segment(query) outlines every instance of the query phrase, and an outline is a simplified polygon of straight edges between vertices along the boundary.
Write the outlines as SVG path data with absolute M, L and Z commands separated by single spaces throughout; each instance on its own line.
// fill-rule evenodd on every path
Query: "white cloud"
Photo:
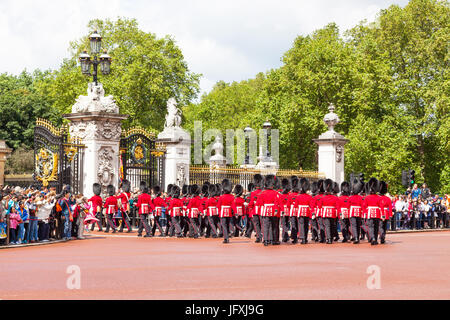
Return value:
M 155 1 L 133 0 L 80 0 L 64 1 L 42 0 L 38 1 L 26 0 L 0 0 L 0 73 L 5 72 L 16 74 L 26 68 L 27 70 L 57 68 L 68 53 L 69 42 L 77 39 L 88 32 L 87 23 L 92 18 L 115 18 L 119 16 L 136 18 L 143 30 L 155 33 L 161 37 L 168 34 L 172 34 L 183 52 L 191 70 L 204 76 L 201 82 L 202 90 L 207 92 L 217 80 L 238 81 L 252 77 L 259 72 L 263 72 L 281 65 L 280 58 L 289 49 L 297 35 L 306 35 L 330 22 L 337 22 L 342 32 L 364 19 L 371 21 L 380 10 L 394 3 L 404 6 L 408 0 L 350 0 L 342 1 L 322 0 L 318 1 L 288 0 L 279 1 L 271 0 L 195 0 L 187 1 L 177 0 Z

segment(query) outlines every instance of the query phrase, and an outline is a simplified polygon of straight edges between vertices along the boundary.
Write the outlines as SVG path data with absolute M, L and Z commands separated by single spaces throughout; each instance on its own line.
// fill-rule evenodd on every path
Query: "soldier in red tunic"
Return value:
M 339 216 L 339 212 L 337 212 L 335 218 L 331 220 L 332 224 L 332 236 L 336 242 L 340 240 L 338 230 Z M 340 189 L 339 185 L 337 182 L 333 182 L 333 196 L 334 194 L 337 198 L 340 191 Z
M 258 205 L 256 205 L 257 199 L 259 194 L 261 193 L 263 185 L 263 177 L 259 174 L 255 174 L 253 180 L 255 190 L 251 192 L 249 206 L 250 210 L 252 210 L 252 216 L 253 226 L 255 230 L 256 234 L 256 243 L 260 243 L 262 239 L 261 226 L 260 214 Z
M 323 209 L 319 208 L 319 203 L 320 199 L 324 197 L 325 190 L 324 187 L 324 181 L 325 180 L 322 179 L 318 180 L 318 194 L 314 198 L 316 202 L 316 215 L 318 222 L 320 243 L 325 243 L 326 239 L 325 228 L 323 213 Z
M 250 238 L 254 229 L 253 221 L 253 209 L 251 209 L 249 205 L 250 201 L 251 193 L 252 193 L 254 189 L 254 185 L 253 183 L 249 183 L 247 187 L 247 192 L 244 199 L 245 201 L 245 237 Z
M 350 193 L 350 187 L 349 182 L 345 181 L 341 183 L 341 194 L 339 198 L 340 210 L 339 216 L 340 218 L 339 222 L 340 222 L 342 237 L 343 235 L 343 243 L 349 242 L 350 238 L 350 233 L 349 229 L 350 225 L 350 218 L 349 213 L 350 205 L 349 201 Z
M 183 203 L 181 199 L 179 199 L 180 195 L 180 188 L 176 185 L 172 187 L 172 198 L 168 209 L 171 219 L 172 224 L 171 227 L 175 229 L 176 234 L 178 238 L 183 238 L 182 230 L 180 224 L 180 217 L 182 213 L 183 205 Z
M 379 225 L 381 218 L 381 214 L 382 200 L 381 196 L 380 196 L 375 193 L 378 191 L 378 181 L 375 177 L 368 180 L 367 187 L 368 185 L 367 193 L 370 193 L 364 198 L 363 205 L 363 209 L 366 215 L 370 241 L 371 245 L 377 245 L 378 243 L 377 238 L 378 240 Z
M 385 239 L 387 228 L 387 223 L 392 216 L 392 203 L 391 199 L 387 196 L 386 195 L 388 188 L 387 183 L 384 181 L 380 181 L 379 188 L 379 193 L 382 199 L 381 202 L 381 218 L 379 230 L 380 234 L 380 243 L 383 244 L 385 243 Z
M 195 184 L 191 186 L 191 188 L 192 198 L 189 200 L 188 207 L 187 206 L 189 220 L 191 227 L 193 231 L 193 236 L 196 240 L 198 238 L 200 234 L 199 225 L 199 217 L 201 213 L 203 210 L 202 199 L 200 196 L 200 190 L 199 185 Z
M 310 189 L 310 185 L 309 180 L 305 178 L 300 178 L 300 194 L 296 198 L 294 205 L 298 211 L 298 227 L 300 235 L 301 244 L 305 244 L 308 242 L 307 237 L 308 239 L 309 222 L 312 215 L 311 213 L 312 209 L 313 200 L 312 196 L 307 193 Z
M 352 236 L 351 240 L 354 244 L 358 244 L 360 241 L 360 233 L 363 213 L 362 209 L 363 203 L 363 199 L 360 194 L 364 186 L 362 182 L 355 178 L 352 183 L 352 195 L 348 198 L 349 208 L 349 213 L 351 230 Z
M 243 192 L 243 188 L 241 184 L 237 184 L 234 188 L 233 194 L 234 192 L 235 197 L 233 205 L 234 219 L 234 236 L 237 237 L 242 236 L 243 232 L 242 224 L 244 215 L 245 203 L 244 199 L 242 196 Z
M 333 195 L 334 191 L 334 182 L 330 179 L 326 179 L 324 182 L 325 195 L 319 199 L 318 203 L 318 207 L 321 211 L 323 222 L 325 228 L 326 244 L 332 244 L 333 239 L 332 228 L 333 219 L 337 218 L 337 213 L 340 209 L 339 204 L 339 200 L 337 196 Z
M 233 216 L 233 212 L 232 207 L 233 207 L 234 199 L 233 195 L 231 195 L 232 187 L 232 183 L 227 179 L 222 180 L 222 187 L 223 193 L 218 200 L 217 207 L 221 221 L 222 227 L 223 236 L 224 238 L 223 243 L 229 243 L 228 229 L 230 222 L 231 217 Z
M 217 202 L 218 200 L 216 196 L 218 191 L 217 190 L 217 186 L 214 184 L 210 184 L 208 190 L 208 198 L 205 209 L 206 213 L 206 217 L 208 221 L 208 224 L 206 232 L 207 237 L 211 236 L 213 238 L 218 238 L 218 233 L 217 233 L 219 221 L 217 206 Z
M 109 196 L 105 201 L 103 208 L 107 209 L 106 210 L 107 223 L 106 225 L 105 232 L 108 233 L 110 228 L 112 228 L 114 234 L 116 231 L 116 226 L 113 220 L 114 215 L 117 213 L 118 209 L 118 202 L 116 197 L 115 196 L 115 189 L 113 185 L 108 185 L 107 188 L 107 192 Z
M 289 237 L 290 215 L 290 211 L 291 213 L 289 199 L 291 189 L 289 180 L 285 178 L 283 178 L 281 182 L 282 190 L 280 194 L 280 208 L 281 214 L 282 236 L 282 242 L 285 243 L 289 241 Z
M 162 227 L 161 224 L 161 220 L 162 212 L 163 208 L 167 208 L 167 204 L 161 196 L 161 189 L 158 185 L 153 187 L 153 192 L 155 196 L 153 200 L 154 210 L 154 223 L 152 229 L 152 236 L 154 236 L 156 231 L 157 227 L 160 232 L 160 237 L 164 237 L 164 232 Z
M 93 196 L 87 201 L 91 204 L 92 212 L 98 220 L 97 222 L 93 222 L 91 226 L 91 231 L 93 231 L 96 223 L 97 223 L 99 231 L 101 232 L 102 230 L 102 207 L 103 201 L 101 197 L 100 198 L 101 190 L 101 185 L 97 183 L 93 183 L 93 190 L 94 196 Z
M 187 209 L 190 197 L 190 186 L 186 184 L 182 187 L 181 191 L 181 195 L 180 199 L 183 203 L 182 209 L 182 213 L 180 217 L 180 226 L 183 231 L 184 238 L 185 237 L 186 237 L 189 230 L 190 226 Z
M 276 224 L 277 216 L 277 212 L 279 209 L 279 195 L 277 191 L 273 190 L 275 183 L 275 175 L 270 174 L 265 177 L 264 186 L 265 184 L 265 190 L 260 193 L 256 202 L 256 206 L 260 207 L 260 214 L 262 219 L 263 231 L 263 236 L 264 246 L 268 246 L 271 242 L 272 238 L 272 244 L 276 245 L 281 244 L 276 237 L 275 228 L 280 227 Z
M 148 193 L 148 187 L 146 183 L 141 183 L 140 187 L 142 192 L 139 196 L 137 205 L 138 209 L 138 213 L 140 217 L 140 221 L 138 231 L 138 237 L 141 237 L 143 229 L 145 228 L 146 234 L 144 237 L 151 237 L 151 231 L 150 227 L 148 223 L 148 216 L 154 209 L 151 196 Z
M 201 195 L 203 211 L 201 212 L 199 216 L 200 230 L 200 236 L 204 236 L 205 235 L 205 231 L 207 227 L 206 211 L 205 209 L 206 207 L 206 203 L 208 199 L 208 196 L 209 182 L 205 182 L 202 186 L 201 191 Z
M 119 232 L 123 232 L 124 226 L 126 225 L 128 229 L 128 233 L 132 232 L 132 227 L 130 222 L 129 219 L 130 209 L 129 202 L 131 195 L 130 191 L 131 185 L 130 181 L 126 180 L 123 180 L 121 186 L 122 191 L 117 198 L 120 199 L 120 208 L 119 208 L 121 212 L 121 222 L 122 222 L 120 227 Z
M 164 212 L 164 216 L 166 220 L 166 227 L 164 235 L 165 237 L 169 236 L 169 231 L 172 229 L 173 230 L 171 227 L 171 218 L 168 210 L 169 204 L 170 206 L 172 192 L 173 184 L 168 184 L 167 189 L 166 195 L 163 200 L 166 202 L 167 206 L 165 211 Z M 171 235 L 170 236 L 174 236 L 172 235 Z

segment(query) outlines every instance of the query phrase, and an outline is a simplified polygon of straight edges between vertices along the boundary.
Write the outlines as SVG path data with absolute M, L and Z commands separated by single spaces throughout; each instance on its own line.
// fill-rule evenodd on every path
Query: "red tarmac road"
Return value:
M 450 299 L 450 232 L 389 234 L 386 245 L 370 246 L 366 241 L 358 245 L 340 243 L 331 245 L 321 244 L 295 245 L 287 244 L 265 247 L 246 238 L 232 238 L 229 245 L 217 239 L 137 238 L 135 234 L 106 235 L 102 233 L 92 234 L 88 240 L 64 242 L 51 245 L 0 250 L 0 299 L 207 299 L 390 299 Z M 67 268 L 72 265 L 80 266 L 81 289 L 68 289 L 66 283 L 71 274 L 67 274 Z M 372 265 L 379 266 L 381 289 L 367 289 L 367 279 L 372 275 L 367 273 L 367 268 Z

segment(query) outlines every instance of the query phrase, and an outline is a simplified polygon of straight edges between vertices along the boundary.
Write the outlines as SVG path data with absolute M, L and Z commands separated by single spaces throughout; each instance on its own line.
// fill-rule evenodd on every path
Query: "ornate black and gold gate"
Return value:
M 73 193 L 79 193 L 82 188 L 84 146 L 80 141 L 70 138 L 67 125 L 60 128 L 55 127 L 52 123 L 44 119 L 37 119 L 34 131 L 34 141 L 35 167 L 34 178 L 36 187 L 55 187 L 59 193 L 64 185 L 70 185 Z
M 155 134 L 146 130 L 141 128 L 134 127 L 130 129 L 122 131 L 122 137 L 120 143 L 120 154 L 121 180 L 125 179 L 131 182 L 132 189 L 139 188 L 141 181 L 146 181 L 149 188 L 157 185 L 164 186 L 164 169 L 165 145 L 156 142 Z

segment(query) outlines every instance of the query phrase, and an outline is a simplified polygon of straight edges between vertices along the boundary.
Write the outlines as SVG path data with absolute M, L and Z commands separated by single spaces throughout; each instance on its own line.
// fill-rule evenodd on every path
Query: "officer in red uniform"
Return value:
M 183 231 L 183 236 L 186 237 L 190 227 L 188 215 L 187 211 L 187 207 L 189 202 L 190 196 L 190 186 L 186 184 L 182 187 L 181 191 L 182 193 L 180 199 L 183 203 L 182 209 L 182 213 L 180 217 L 180 226 Z
M 231 217 L 233 216 L 233 212 L 232 207 L 233 207 L 234 199 L 233 195 L 231 195 L 232 187 L 232 183 L 227 179 L 222 180 L 222 188 L 223 194 L 218 198 L 217 208 L 219 212 L 219 216 L 221 220 L 223 236 L 224 238 L 223 243 L 229 243 L 228 229 L 230 222 Z
M 247 192 L 244 198 L 245 202 L 245 237 L 250 238 L 254 229 L 253 221 L 253 209 L 249 207 L 251 194 L 254 190 L 254 185 L 253 183 L 249 183 L 247 187 Z
M 301 244 L 305 244 L 308 242 L 307 237 L 308 239 L 309 222 L 312 215 L 311 213 L 312 209 L 313 197 L 307 193 L 310 189 L 310 185 L 309 180 L 305 178 L 300 178 L 300 194 L 296 198 L 294 205 L 298 211 L 298 227 L 300 235 Z
M 289 180 L 285 178 L 283 178 L 281 182 L 282 190 L 280 194 L 280 208 L 281 214 L 282 236 L 282 242 L 285 243 L 289 241 L 290 218 L 290 212 L 291 212 L 290 208 L 289 197 L 291 189 Z
M 142 192 L 139 196 L 137 205 L 138 209 L 138 213 L 140 217 L 140 221 L 138 231 L 138 237 L 141 237 L 143 229 L 145 228 L 146 234 L 144 237 L 151 237 L 151 229 L 148 223 L 148 216 L 154 209 L 151 196 L 148 193 L 148 187 L 146 183 L 141 183 L 140 187 Z
M 108 233 L 110 228 L 112 228 L 114 234 L 116 231 L 116 226 L 113 220 L 114 215 L 117 213 L 118 209 L 118 202 L 116 197 L 115 196 L 115 189 L 113 185 L 108 185 L 107 188 L 107 192 L 109 196 L 105 201 L 103 208 L 107 209 L 106 210 L 107 223 L 106 225 L 105 232 Z
M 332 236 L 336 242 L 339 241 L 338 225 L 339 221 L 339 212 L 337 212 L 335 218 L 331 220 L 332 224 Z M 340 188 L 338 183 L 337 182 L 333 182 L 333 196 L 334 194 L 337 198 L 340 191 Z
M 251 192 L 249 206 L 250 210 L 252 210 L 252 216 L 253 226 L 255 230 L 256 234 L 256 243 L 260 243 L 262 239 L 261 226 L 260 211 L 259 213 L 260 208 L 256 204 L 258 196 L 261 193 L 263 185 L 263 177 L 259 174 L 255 174 L 253 180 L 255 190 Z
M 218 238 L 218 232 L 217 234 L 219 220 L 217 206 L 217 202 L 218 200 L 216 196 L 218 191 L 217 190 L 217 186 L 214 184 L 210 184 L 208 190 L 208 199 L 205 208 L 206 216 L 208 223 L 206 234 L 207 237 L 211 236 L 213 238 Z
M 312 241 L 318 242 L 319 241 L 319 237 L 320 231 L 318 223 L 317 212 L 316 207 L 317 209 L 316 201 L 316 197 L 318 194 L 318 184 L 316 181 L 311 184 L 311 194 L 313 198 L 311 202 L 311 223 Z
M 350 193 L 350 185 L 347 181 L 341 182 L 341 195 L 339 196 L 340 214 L 339 212 L 340 220 L 341 232 L 343 236 L 343 243 L 349 242 L 350 238 L 350 218 L 349 213 L 350 205 L 349 201 Z
M 194 233 L 193 236 L 196 240 L 200 235 L 199 224 L 199 217 L 200 215 L 203 211 L 202 199 L 200 196 L 200 190 L 199 185 L 195 184 L 191 186 L 191 189 L 192 197 L 189 201 L 187 209 L 188 210 L 188 214 L 189 222 Z
M 325 230 L 326 242 L 328 244 L 332 244 L 333 239 L 332 228 L 333 221 L 337 216 L 337 212 L 340 211 L 339 200 L 337 196 L 333 195 L 334 191 L 334 182 L 330 179 L 326 179 L 323 184 L 324 184 L 325 195 L 319 199 L 318 203 L 318 207 L 321 211 L 324 226 Z
M 325 196 L 324 181 L 325 180 L 322 179 L 318 180 L 318 194 L 314 198 L 316 201 L 316 216 L 318 221 L 319 233 L 320 243 L 325 243 L 326 239 L 325 225 L 324 223 L 323 210 L 319 207 L 319 203 L 321 199 Z
M 203 211 L 201 212 L 199 216 L 200 232 L 200 236 L 204 236 L 205 235 L 205 231 L 207 227 L 206 210 L 205 212 L 206 205 L 207 199 L 208 201 L 208 196 L 209 182 L 206 181 L 202 186 L 201 191 L 201 195 Z
M 164 233 L 163 229 L 161 225 L 161 220 L 162 212 L 163 208 L 167 208 L 167 204 L 161 196 L 161 190 L 160 186 L 154 186 L 153 188 L 153 192 L 155 196 L 153 200 L 154 210 L 154 223 L 152 229 L 152 236 L 154 236 L 156 231 L 157 227 L 160 232 L 160 233 L 159 237 L 163 237 Z
M 174 229 L 178 238 L 183 238 L 182 230 L 180 224 L 180 216 L 182 215 L 183 203 L 181 199 L 179 199 L 180 195 L 180 189 L 178 186 L 174 185 L 172 188 L 172 192 L 171 196 L 172 196 L 168 209 L 172 224 L 171 223 L 171 228 Z
M 352 183 L 352 195 L 348 198 L 350 223 L 352 236 L 351 240 L 355 244 L 360 243 L 360 233 L 363 213 L 362 209 L 363 203 L 363 198 L 360 194 L 364 186 L 362 182 L 355 178 Z
M 93 190 L 94 196 L 91 197 L 88 201 L 91 205 L 92 211 L 95 216 L 98 220 L 97 222 L 93 222 L 91 226 L 91 231 L 93 231 L 96 223 L 97 223 L 99 231 L 102 231 L 102 209 L 103 201 L 101 197 L 100 198 L 101 190 L 101 185 L 98 183 L 94 183 L 93 186 Z
M 369 240 L 372 246 L 378 244 L 377 238 L 378 240 L 379 225 L 381 218 L 381 214 L 382 200 L 381 196 L 380 196 L 375 193 L 378 191 L 378 180 L 375 178 L 370 178 L 367 184 L 367 191 L 368 195 L 364 198 L 363 205 L 363 209 L 365 213 L 367 219 L 367 223 L 369 234 Z
M 120 227 L 119 232 L 123 232 L 124 226 L 126 225 L 128 229 L 129 234 L 132 230 L 131 224 L 129 220 L 129 216 L 130 212 L 129 202 L 131 195 L 130 191 L 131 185 L 130 181 L 126 180 L 123 180 L 121 186 L 122 191 L 117 198 L 120 199 L 120 203 L 121 219 L 122 222 Z
M 263 236 L 264 246 L 268 246 L 273 238 L 272 244 L 276 245 L 281 244 L 276 237 L 275 230 L 277 227 L 276 220 L 278 220 L 277 215 L 278 210 L 280 205 L 278 192 L 273 189 L 275 185 L 275 175 L 270 174 L 265 177 L 264 185 L 266 189 L 260 193 L 257 200 L 255 205 L 260 208 L 260 215 L 262 219 L 263 231 Z
M 380 181 L 379 186 L 379 192 L 381 199 L 382 197 L 381 204 L 381 218 L 379 230 L 380 236 L 380 243 L 383 244 L 385 243 L 385 240 L 387 228 L 387 223 L 392 216 L 392 203 L 391 199 L 387 196 L 386 195 L 388 188 L 387 183 L 384 181 Z
M 243 232 L 242 224 L 244 215 L 245 205 L 244 206 L 245 201 L 243 197 L 242 196 L 243 192 L 243 188 L 242 185 L 238 184 L 234 187 L 233 194 L 234 192 L 235 197 L 233 205 L 234 221 L 234 236 L 237 237 L 242 236 Z

